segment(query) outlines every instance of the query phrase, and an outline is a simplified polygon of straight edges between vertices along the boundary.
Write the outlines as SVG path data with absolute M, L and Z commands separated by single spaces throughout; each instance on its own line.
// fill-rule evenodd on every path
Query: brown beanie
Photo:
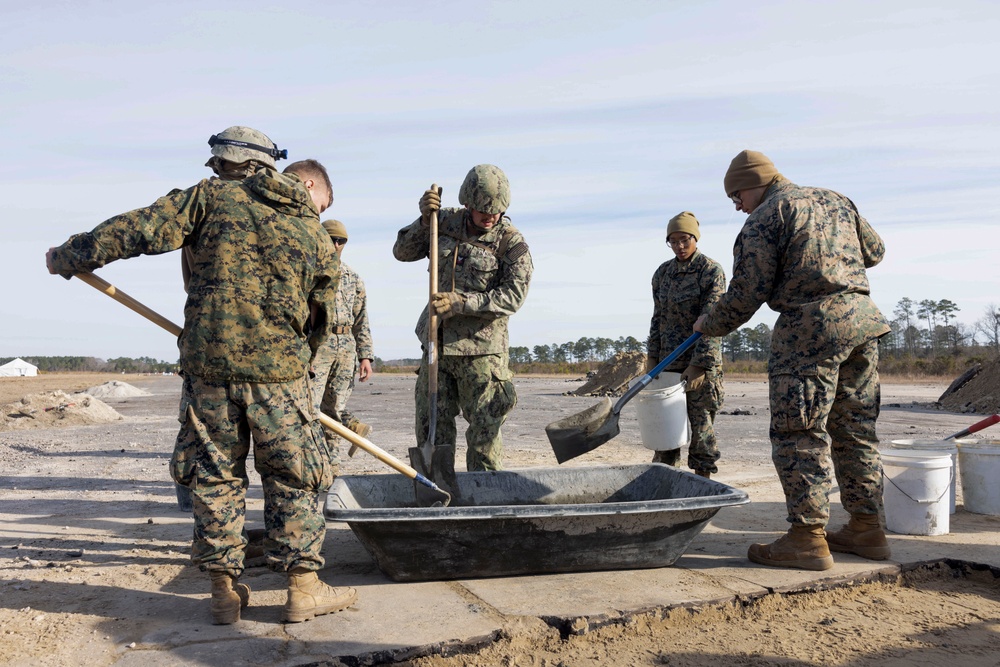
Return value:
M 732 160 L 724 179 L 725 194 L 728 196 L 736 191 L 770 185 L 773 180 L 780 175 L 773 163 L 768 157 L 758 151 L 743 150 Z
M 322 223 L 322 225 L 332 238 L 342 238 L 347 239 L 348 235 L 345 227 L 343 223 L 333 218 Z
M 692 212 L 684 211 L 670 219 L 667 229 L 667 239 L 672 233 L 679 232 L 686 233 L 694 237 L 696 241 L 700 241 L 700 224 Z

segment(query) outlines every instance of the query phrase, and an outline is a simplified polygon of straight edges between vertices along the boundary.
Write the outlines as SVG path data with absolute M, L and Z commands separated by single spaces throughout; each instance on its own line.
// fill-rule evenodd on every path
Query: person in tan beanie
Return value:
M 883 514 L 882 467 L 875 428 L 879 413 L 878 338 L 891 331 L 887 321 L 871 299 L 866 271 L 882 260 L 885 250 L 882 240 L 847 197 L 833 191 L 797 185 L 782 177 L 765 154 L 744 150 L 733 159 L 724 179 L 725 191 L 739 209 L 749 214 L 735 244 L 733 277 L 729 287 L 712 309 L 696 321 L 693 329 L 709 336 L 724 336 L 748 321 L 764 302 L 779 315 L 773 331 L 769 364 L 770 427 L 772 458 L 785 494 L 789 531 L 771 544 L 752 544 L 747 551 L 750 561 L 771 566 L 823 571 L 833 566 L 832 550 L 875 560 L 888 559 L 891 551 L 879 517 Z M 824 531 L 830 517 L 831 459 L 843 506 L 851 516 L 846 526 L 831 534 Z
M 752 212 L 760 202 L 764 191 L 771 185 L 784 179 L 774 166 L 773 162 L 762 153 L 744 149 L 731 162 L 724 179 L 724 183 L 726 195 L 732 200 L 738 210 L 748 214 Z
M 366 288 L 362 278 L 353 268 L 341 261 L 341 275 L 338 289 L 327 309 L 332 313 L 330 336 L 315 350 L 311 363 L 312 386 L 314 407 L 363 437 L 370 436 L 372 427 L 347 410 L 347 403 L 355 386 L 355 380 L 365 382 L 374 374 L 372 366 L 374 355 L 368 312 Z M 340 220 L 330 219 L 320 223 L 329 236 L 340 259 L 348 241 L 347 227 Z M 324 429 L 333 464 L 338 474 L 340 461 L 339 438 L 330 431 Z M 354 447 L 348 452 L 353 455 Z
M 700 225 L 693 213 L 684 210 L 668 222 L 666 240 L 675 257 L 660 265 L 653 275 L 652 286 L 654 306 L 647 346 L 647 373 L 689 337 L 695 320 L 717 302 L 725 290 L 725 274 L 720 264 L 698 251 L 697 244 L 700 239 Z M 691 428 L 687 465 L 698 474 L 707 478 L 718 471 L 716 464 L 720 456 L 714 432 L 714 419 L 724 400 L 720 338 L 702 337 L 696 344 L 664 370 L 680 373 L 685 385 L 688 418 Z M 655 451 L 653 461 L 676 466 L 682 451 L 671 442 L 670 447 Z

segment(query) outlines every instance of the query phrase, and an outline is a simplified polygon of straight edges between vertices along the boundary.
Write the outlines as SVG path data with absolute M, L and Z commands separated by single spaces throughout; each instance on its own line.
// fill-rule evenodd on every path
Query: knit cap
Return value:
M 332 238 L 341 238 L 348 239 L 346 228 L 342 222 L 334 219 L 330 219 L 321 223 Z
M 677 232 L 686 233 L 694 237 L 696 241 L 700 240 L 700 224 L 692 212 L 684 211 L 671 218 L 668 224 L 667 231 L 667 239 L 673 233 Z
M 770 185 L 775 178 L 781 176 L 772 161 L 762 153 L 749 150 L 743 150 L 732 160 L 724 179 L 725 194 L 728 196 L 737 191 Z

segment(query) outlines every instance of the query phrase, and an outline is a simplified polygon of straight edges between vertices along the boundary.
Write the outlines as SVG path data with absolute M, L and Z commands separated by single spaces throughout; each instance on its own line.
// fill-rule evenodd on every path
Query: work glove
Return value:
M 692 392 L 697 391 L 703 385 L 706 373 L 706 369 L 702 367 L 694 365 L 688 365 L 681 375 L 681 380 L 686 382 L 685 392 Z
M 658 362 L 655 357 L 650 356 L 646 356 L 645 361 L 645 373 L 649 374 L 648 373 L 654 369 Z
M 419 208 L 421 216 L 421 224 L 428 227 L 430 220 L 430 216 L 432 212 L 437 211 L 441 208 L 441 197 L 439 192 L 428 188 L 419 200 Z
M 433 309 L 435 314 L 445 319 L 457 314 L 464 312 L 465 302 L 464 297 L 461 293 L 452 291 L 453 292 L 439 292 L 434 294 L 431 303 Z

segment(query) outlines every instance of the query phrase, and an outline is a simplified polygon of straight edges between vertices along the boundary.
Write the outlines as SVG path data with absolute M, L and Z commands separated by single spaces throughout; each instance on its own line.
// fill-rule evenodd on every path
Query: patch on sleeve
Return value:
M 508 250 L 504 257 L 508 262 L 512 263 L 527 253 L 529 249 L 527 244 L 523 241 Z

